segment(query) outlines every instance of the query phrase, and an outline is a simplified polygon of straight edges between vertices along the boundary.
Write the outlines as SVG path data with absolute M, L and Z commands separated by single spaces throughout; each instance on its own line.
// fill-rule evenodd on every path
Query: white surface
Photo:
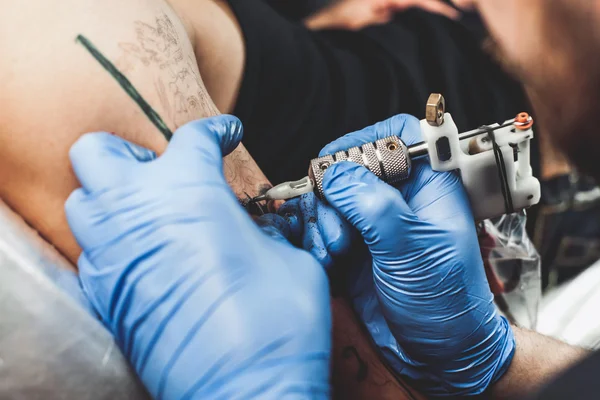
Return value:
M 538 320 L 538 332 L 557 338 L 573 345 L 596 349 L 600 348 L 600 262 L 597 262 L 573 280 L 562 285 L 545 296 L 542 301 L 542 305 Z

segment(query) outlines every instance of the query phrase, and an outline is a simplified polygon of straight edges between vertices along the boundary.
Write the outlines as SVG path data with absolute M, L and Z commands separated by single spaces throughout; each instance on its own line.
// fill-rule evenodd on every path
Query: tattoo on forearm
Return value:
M 142 110 L 149 119 L 163 135 L 168 142 L 172 138 L 172 133 L 160 116 L 141 95 L 126 77 L 105 57 L 98 50 L 87 38 L 80 34 L 77 36 L 76 41 L 86 48 L 86 49 L 119 84 L 125 91 L 136 103 Z

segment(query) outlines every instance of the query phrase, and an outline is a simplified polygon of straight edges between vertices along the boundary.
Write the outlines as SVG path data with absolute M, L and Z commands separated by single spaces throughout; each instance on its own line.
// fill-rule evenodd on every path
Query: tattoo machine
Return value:
M 539 203 L 541 193 L 539 180 L 533 176 L 530 161 L 530 142 L 533 137 L 533 119 L 526 113 L 520 113 L 516 118 L 463 133 L 459 133 L 451 115 L 445 112 L 445 98 L 439 94 L 431 94 L 426 105 L 426 117 L 421 123 L 423 142 L 409 146 L 405 145 L 399 136 L 391 136 L 364 145 L 314 159 L 310 163 L 308 176 L 298 181 L 281 183 L 262 195 L 254 198 L 250 201 L 285 200 L 315 191 L 319 198 L 324 199 L 322 188 L 323 175 L 330 165 L 343 161 L 351 161 L 364 166 L 381 179 L 390 184 L 396 184 L 409 177 L 412 161 L 426 157 L 434 170 L 442 172 L 455 170 L 459 172 L 469 197 L 475 219 L 479 221 L 513 213 Z

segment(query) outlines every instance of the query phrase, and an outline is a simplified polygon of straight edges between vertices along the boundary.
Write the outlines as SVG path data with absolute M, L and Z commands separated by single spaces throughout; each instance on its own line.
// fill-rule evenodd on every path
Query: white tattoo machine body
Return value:
M 516 212 L 538 203 L 541 195 L 539 180 L 533 176 L 530 161 L 530 142 L 533 137 L 533 120 L 525 113 L 519 114 L 516 119 L 506 121 L 501 125 L 495 124 L 460 134 L 450 114 L 446 113 L 442 118 L 437 118 L 435 122 L 430 118 L 421 121 L 422 134 L 432 168 L 437 171 L 458 171 L 468 194 L 475 219 L 482 220 Z M 441 107 L 437 105 L 437 98 L 430 98 L 429 108 L 434 106 L 443 112 L 443 99 L 440 95 Z
M 501 125 L 495 124 L 464 133 L 459 132 L 450 114 L 445 113 L 445 100 L 440 94 L 432 94 L 428 101 L 425 121 L 421 121 L 423 142 L 407 147 L 398 136 L 392 136 L 364 145 L 314 159 L 310 162 L 309 175 L 301 180 L 277 185 L 262 196 L 254 197 L 253 202 L 268 200 L 284 200 L 314 191 L 323 199 L 322 182 L 324 174 L 328 167 L 337 162 L 350 161 L 363 165 L 387 183 L 395 184 L 409 177 L 412 161 L 427 156 L 433 169 L 440 172 L 458 171 L 469 196 L 475 220 L 482 220 L 513 213 L 536 204 L 540 201 L 540 183 L 532 174 L 530 163 L 530 142 L 533 137 L 532 126 L 534 121 L 525 113 L 521 113 L 515 119 L 507 121 Z

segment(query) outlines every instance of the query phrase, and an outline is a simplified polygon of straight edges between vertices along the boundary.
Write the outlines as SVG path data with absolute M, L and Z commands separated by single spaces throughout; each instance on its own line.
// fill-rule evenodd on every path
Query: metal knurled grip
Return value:
M 368 143 L 359 147 L 354 147 L 347 150 L 338 152 L 333 155 L 328 155 L 311 160 L 309 171 L 309 175 L 314 183 L 318 197 L 324 199 L 322 183 L 325 171 L 333 164 L 343 161 L 350 161 L 364 166 L 381 179 L 386 182 L 392 184 L 397 183 L 409 177 L 411 164 L 408 154 L 407 148 L 398 136 L 391 136 L 372 143 Z

